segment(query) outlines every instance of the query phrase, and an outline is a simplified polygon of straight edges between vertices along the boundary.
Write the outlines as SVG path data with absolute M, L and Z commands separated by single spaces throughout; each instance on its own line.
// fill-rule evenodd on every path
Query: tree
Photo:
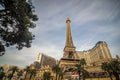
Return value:
M 101 68 L 106 71 L 109 75 L 110 79 L 113 80 L 112 77 L 112 72 L 110 68 L 109 63 L 105 62 L 103 64 L 102 62 Z
M 30 67 L 28 66 L 27 65 L 25 69 L 24 69 L 26 72 L 24 80 L 26 80 L 26 77 L 29 71 L 30 71 Z
M 110 66 L 113 74 L 115 76 L 116 80 L 120 80 L 119 76 L 120 72 L 120 61 L 116 60 L 114 60 L 110 62 Z
M 49 72 L 44 72 L 43 75 L 43 80 L 50 80 L 51 76 L 51 73 Z
M 59 73 L 60 69 L 59 65 L 57 63 L 55 66 L 54 65 L 52 69 L 53 71 L 56 75 L 55 77 L 56 79 L 55 80 L 59 79 L 58 78 Z
M 0 80 L 2 80 L 5 75 L 3 67 L 0 67 Z
M 11 80 L 12 76 L 12 74 L 10 72 L 7 77 L 9 79 L 7 80 Z
M 55 77 L 56 79 L 54 80 L 62 80 L 63 79 L 63 75 L 64 73 L 62 67 L 61 69 L 57 63 L 56 65 L 54 65 L 52 69 L 56 76 Z
M 85 80 L 85 78 L 89 76 L 89 72 L 87 71 L 83 68 L 82 70 L 82 74 L 83 80 Z
M 63 78 L 64 73 L 61 67 L 59 70 L 58 76 L 59 74 L 58 80 L 62 80 Z
M 76 64 L 75 67 L 76 67 L 75 70 L 75 72 L 76 70 L 79 76 L 79 80 L 80 80 L 80 77 L 82 73 L 83 80 L 85 80 L 86 75 L 85 77 L 85 75 L 89 73 L 84 69 L 84 67 L 86 64 L 86 63 L 85 59 L 81 59 L 79 62 L 79 64 Z
M 36 69 L 30 69 L 29 73 L 30 75 L 30 76 L 29 80 L 32 80 L 32 76 L 34 76 L 35 78 L 36 73 Z
M 0 56 L 4 55 L 5 51 L 4 45 L 2 45 L 1 41 L 0 44 Z
M 111 73 L 115 76 L 116 80 L 120 80 L 119 76 L 120 72 L 120 62 L 117 58 L 116 60 L 113 60 L 109 62 L 106 62 L 102 63 L 101 68 L 104 70 L 108 72 L 111 79 L 112 80 L 111 76 L 110 72 Z
M 18 79 L 22 76 L 23 72 L 21 69 L 20 72 L 19 70 L 17 74 L 18 78 Z
M 17 66 L 13 66 L 13 67 L 9 69 L 9 71 L 13 71 L 12 72 L 10 76 L 10 80 L 11 80 L 15 72 L 18 71 L 18 67 Z
M 0 73 L 3 72 L 4 72 L 4 71 L 3 67 L 0 67 Z
M 36 14 L 35 16 L 34 10 L 35 12 L 34 7 L 31 1 L 32 0 L 0 0 L 0 8 L 1 6 L 0 11 L 0 47 L 3 47 L 1 48 L 0 49 L 0 54 L 4 54 L 3 53 L 5 50 L 5 46 L 7 47 L 15 45 L 18 50 L 23 49 L 21 48 L 25 47 L 29 48 L 31 45 L 33 38 L 34 40 L 34 35 L 30 32 L 30 28 L 34 28 L 35 26 L 34 20 L 35 21 L 39 20 L 38 19 Z

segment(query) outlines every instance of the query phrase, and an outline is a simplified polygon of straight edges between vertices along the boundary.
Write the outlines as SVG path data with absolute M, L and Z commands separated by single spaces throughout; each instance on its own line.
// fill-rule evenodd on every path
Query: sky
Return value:
M 38 16 L 39 20 L 36 23 L 36 28 L 35 28 L 31 30 L 34 35 L 35 33 L 35 40 L 33 40 L 31 48 L 23 48 L 22 50 L 18 51 L 15 47 L 11 47 L 7 48 L 6 53 L 4 56 L 0 57 L 0 65 L 3 64 L 7 64 L 20 66 L 24 67 L 34 62 L 38 54 L 39 53 L 43 53 L 54 58 L 58 60 L 63 56 L 63 50 L 65 45 L 66 37 L 66 21 L 67 17 L 69 17 L 71 21 L 71 29 L 73 41 L 77 51 L 89 50 L 89 49 L 93 48 L 98 41 L 103 41 L 107 42 L 109 48 L 111 53 L 112 57 L 115 57 L 115 55 L 119 55 L 120 57 L 120 0 L 32 0 L 33 4 L 35 7 L 35 12 Z

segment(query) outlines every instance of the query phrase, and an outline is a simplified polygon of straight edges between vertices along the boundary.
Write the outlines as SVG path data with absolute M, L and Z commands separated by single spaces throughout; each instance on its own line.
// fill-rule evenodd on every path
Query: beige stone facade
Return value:
M 107 43 L 103 41 L 99 41 L 93 48 L 87 51 L 77 51 L 76 53 L 78 57 L 78 59 L 84 58 L 86 61 L 88 66 L 92 65 L 96 65 L 94 64 L 98 65 L 98 62 L 101 62 L 106 61 L 112 59 L 110 51 L 108 48 Z
M 36 58 L 36 61 L 34 63 L 35 68 L 39 69 L 40 68 L 46 66 L 50 66 L 51 67 L 55 65 L 56 64 L 56 60 L 52 57 L 46 55 L 42 53 L 39 53 Z
M 36 58 L 36 61 L 32 64 L 30 65 L 30 69 L 35 69 L 36 71 L 36 72 L 35 76 L 32 76 L 32 80 L 43 80 L 43 76 L 44 72 L 50 72 L 51 74 L 51 79 L 49 80 L 53 80 L 53 79 L 55 75 L 56 74 L 52 71 L 52 67 L 56 64 L 56 60 L 52 57 L 46 55 L 42 53 L 39 53 Z M 30 73 L 29 75 L 28 73 L 27 78 L 26 80 L 29 80 L 30 76 Z
M 36 71 L 36 73 L 35 80 L 43 80 L 43 76 L 44 72 L 50 72 L 51 74 L 51 80 L 52 80 L 55 75 L 55 73 L 53 72 L 51 67 L 49 66 L 45 66 L 41 68 Z

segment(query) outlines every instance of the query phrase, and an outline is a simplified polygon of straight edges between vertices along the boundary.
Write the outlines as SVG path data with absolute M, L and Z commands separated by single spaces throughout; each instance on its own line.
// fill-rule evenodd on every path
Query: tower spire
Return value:
M 68 47 L 74 47 L 73 41 L 72 38 L 70 25 L 71 21 L 69 18 L 69 16 L 66 21 L 67 26 L 66 31 L 66 42 L 65 46 Z
M 71 20 L 70 21 L 69 16 L 66 21 L 66 41 L 64 50 L 64 54 L 63 57 L 66 58 L 74 58 L 75 49 L 72 38 L 71 30 L 70 26 Z

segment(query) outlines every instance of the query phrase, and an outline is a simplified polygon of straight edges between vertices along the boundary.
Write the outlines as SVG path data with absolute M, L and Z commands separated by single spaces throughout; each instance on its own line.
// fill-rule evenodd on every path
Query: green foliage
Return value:
M 17 66 L 14 66 L 8 70 L 13 72 L 10 74 L 10 80 L 11 80 L 14 74 L 14 73 L 18 71 L 18 67 Z
M 58 80 L 62 80 L 63 78 L 64 73 L 62 68 L 59 69 L 59 75 L 58 73 L 59 77 Z
M 22 77 L 23 71 L 21 70 L 17 72 L 18 80 L 21 75 Z
M 3 67 L 0 67 L 0 80 L 2 80 L 5 75 Z
M 29 66 L 25 66 L 27 67 L 23 70 L 26 71 L 25 78 L 26 80 L 26 77 L 30 70 L 30 67 Z
M 60 68 L 58 64 L 55 65 L 55 67 L 54 65 L 52 69 L 53 71 L 56 75 L 55 78 L 56 76 L 56 80 L 58 79 L 59 71 L 60 73 Z
M 103 62 L 105 63 L 102 63 L 101 68 L 106 71 L 108 72 L 112 72 L 111 71 L 110 67 L 111 68 L 109 65 L 111 65 L 107 62 Z
M 84 65 L 86 65 L 86 63 L 85 59 L 82 59 L 78 62 L 80 63 L 75 65 L 75 66 L 77 70 L 78 73 L 82 73 L 80 72 L 84 69 Z
M 4 72 L 4 71 L 3 67 L 0 67 L 0 73 L 3 72 Z
M 80 76 L 82 73 L 83 80 L 84 80 L 87 75 L 88 77 L 88 71 L 85 70 L 84 67 L 86 64 L 86 63 L 85 59 L 81 59 L 79 62 L 79 64 L 76 64 L 75 67 L 76 67 L 75 70 L 79 75 L 79 80 L 80 80 Z
M 0 56 L 4 55 L 5 51 L 4 45 L 2 45 L 1 41 L 0 44 Z
M 56 73 L 58 73 L 60 69 L 59 65 L 57 64 L 54 66 L 53 66 L 52 70 Z
M 51 80 L 51 73 L 49 72 L 44 72 L 43 75 L 43 80 Z
M 9 80 L 12 78 L 12 74 L 10 72 L 7 77 Z
M 112 60 L 112 61 L 108 63 L 109 62 L 106 62 L 102 63 L 101 68 L 106 71 L 109 72 L 113 72 L 114 71 L 118 73 L 119 75 L 120 73 L 120 61 L 116 60 Z
M 4 71 L 3 73 L 2 71 L 0 74 L 0 80 L 3 79 L 3 78 L 5 75 Z
M 30 69 L 28 73 L 30 74 L 30 76 L 29 80 L 33 79 L 32 78 L 33 75 L 35 78 L 36 73 L 36 69 Z
M 28 73 L 30 75 L 29 80 L 31 80 L 34 75 L 35 78 L 36 73 L 36 69 L 31 69 L 30 66 L 25 66 L 27 67 L 23 70 L 26 71 L 25 78 L 25 80 L 26 80 Z
M 19 50 L 23 48 L 23 47 L 27 47 L 27 48 L 31 46 L 32 40 L 34 39 L 34 35 L 31 33 L 29 29 L 32 28 L 33 28 L 37 25 L 33 24 L 35 23 L 33 22 L 38 20 L 37 15 L 34 14 L 34 7 L 31 1 L 29 0 L 0 0 L 0 7 L 1 5 L 0 12 L 0 41 L 2 44 L 0 44 L 0 47 L 5 47 L 5 46 L 8 47 L 14 45 L 16 45 L 16 48 Z M 0 53 L 6 51 L 4 50 L 6 49 L 2 48 L 0 49 Z M 3 46 L 1 45 L 5 45 Z
M 116 77 L 116 80 L 119 80 L 120 78 L 119 79 L 120 69 L 120 61 L 117 59 L 113 60 L 109 62 L 106 62 L 102 63 L 101 67 L 103 70 L 108 72 L 110 77 L 111 77 L 111 73 L 112 74 Z

